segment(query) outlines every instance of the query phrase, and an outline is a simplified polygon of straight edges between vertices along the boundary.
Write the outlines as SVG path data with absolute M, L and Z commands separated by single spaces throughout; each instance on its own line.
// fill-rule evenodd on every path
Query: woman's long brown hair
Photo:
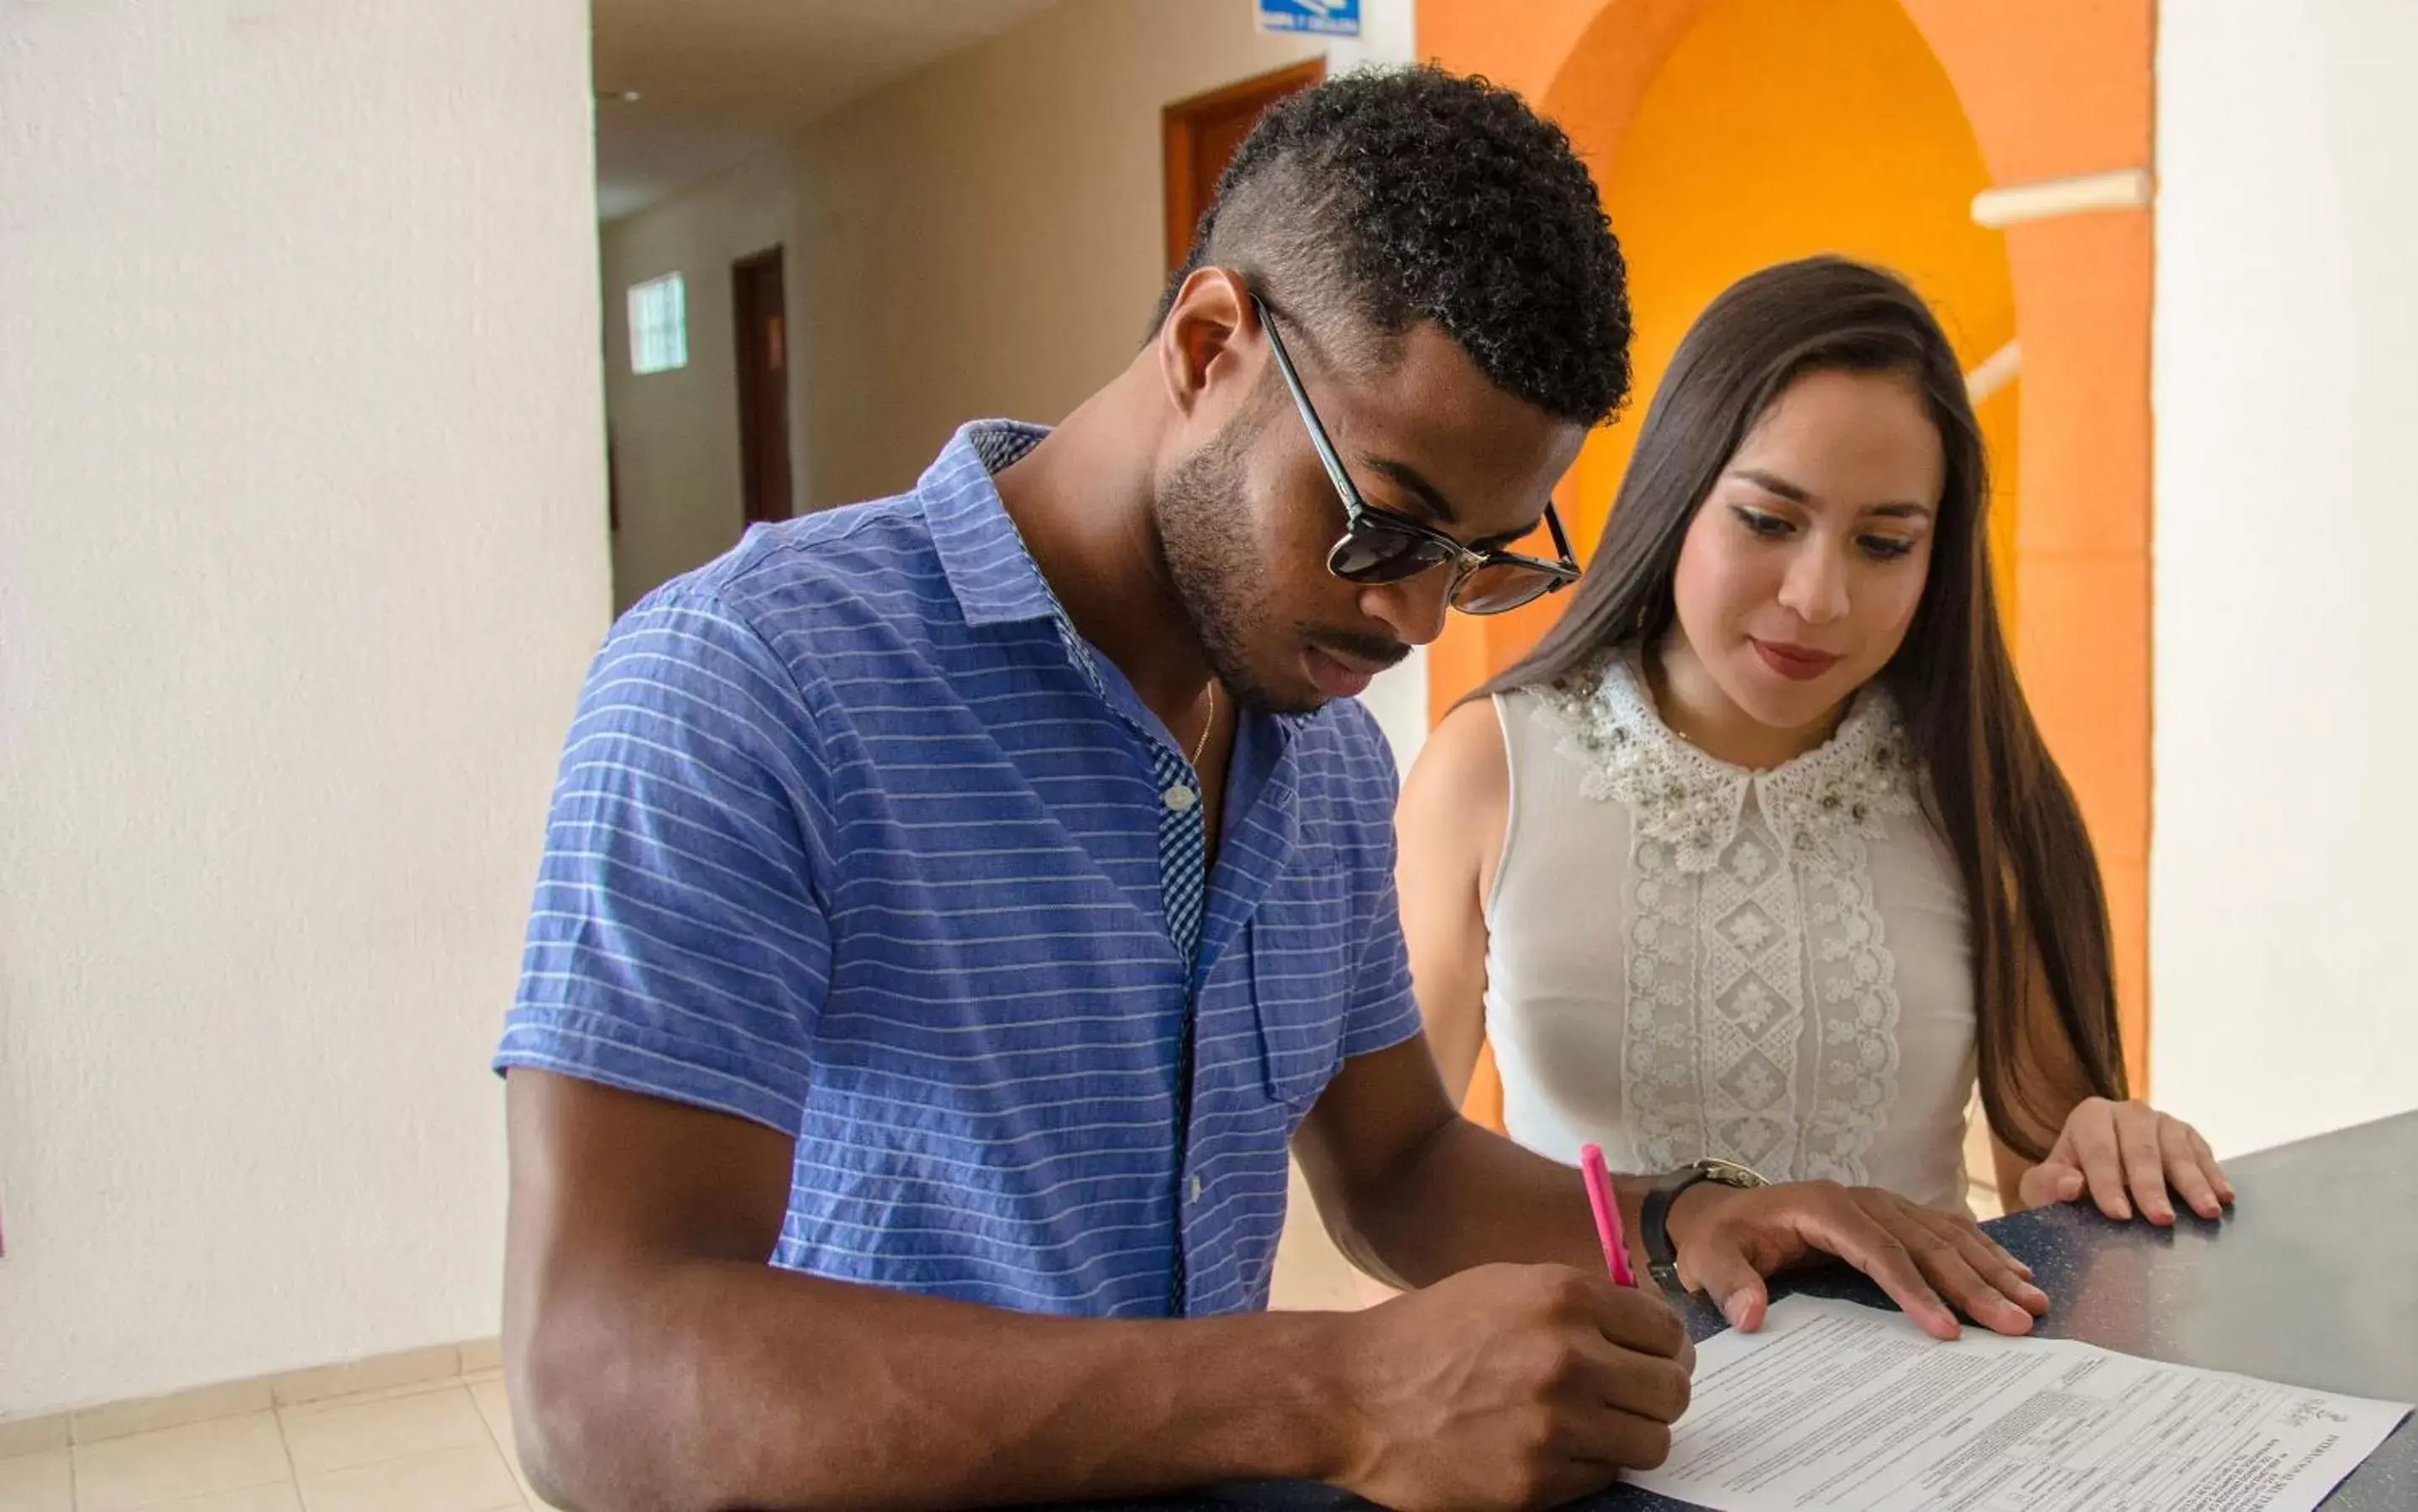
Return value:
M 1997 606 L 1985 514 L 1989 492 L 1984 450 L 1960 367 L 1935 317 L 1910 287 L 1888 273 L 1833 256 L 1776 266 L 1740 281 L 1716 299 L 1683 338 L 1645 420 L 1602 540 L 1565 614 L 1531 653 L 1473 697 L 1580 677 L 1623 648 L 1657 646 L 1676 623 L 1672 582 L 1691 520 L 1751 429 L 1793 381 L 1816 370 L 1901 374 L 1917 386 L 1941 439 L 1947 466 L 1927 581 L 1903 645 L 1879 676 L 1896 698 L 1924 772 L 1929 815 L 1951 847 L 1968 904 L 1982 1103 L 1995 1134 L 2030 1160 L 2044 1156 L 2073 1103 L 2087 1095 L 2125 1096 L 2103 881 L 2073 792 L 2046 749 L 2012 671 Z M 2028 1022 L 2035 961 L 2057 1022 Z M 2061 1038 L 2085 1085 L 2044 1073 Z

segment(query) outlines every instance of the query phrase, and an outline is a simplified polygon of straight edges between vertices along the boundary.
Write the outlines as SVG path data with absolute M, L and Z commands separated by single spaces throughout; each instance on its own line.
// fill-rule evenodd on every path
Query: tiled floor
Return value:
M 545 1507 L 519 1474 L 500 1376 L 486 1372 L 139 1434 L 0 1461 L 0 1512 L 523 1512 Z

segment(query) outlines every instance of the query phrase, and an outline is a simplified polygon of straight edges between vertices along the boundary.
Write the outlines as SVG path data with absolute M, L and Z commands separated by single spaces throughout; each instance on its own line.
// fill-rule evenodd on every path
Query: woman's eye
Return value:
M 1780 517 L 1741 506 L 1733 506 L 1734 513 L 1751 534 L 1765 538 L 1778 538 L 1790 533 L 1792 527 L 1789 522 Z
M 1907 556 L 1914 548 L 1913 541 L 1901 538 L 1869 536 L 1862 539 L 1861 545 L 1867 555 L 1877 560 L 1894 560 Z

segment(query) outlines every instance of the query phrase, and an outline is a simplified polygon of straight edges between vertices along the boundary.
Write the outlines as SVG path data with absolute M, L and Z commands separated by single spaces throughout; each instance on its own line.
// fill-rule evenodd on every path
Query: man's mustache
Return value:
M 1361 662 L 1384 668 L 1389 668 L 1399 664 L 1410 654 L 1412 647 L 1389 637 L 1332 630 L 1313 630 L 1308 637 L 1315 645 L 1339 651 Z

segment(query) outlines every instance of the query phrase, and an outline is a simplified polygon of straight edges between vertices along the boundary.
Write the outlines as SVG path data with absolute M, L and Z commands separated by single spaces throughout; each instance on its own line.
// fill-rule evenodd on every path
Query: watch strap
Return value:
M 1641 1206 L 1640 1225 L 1650 1273 L 1659 1286 L 1672 1291 L 1684 1291 L 1678 1276 L 1676 1250 L 1668 1231 L 1668 1216 L 1674 1201 L 1683 1191 L 1713 1176 L 1702 1164 L 1691 1164 L 1660 1176 L 1645 1194 Z

